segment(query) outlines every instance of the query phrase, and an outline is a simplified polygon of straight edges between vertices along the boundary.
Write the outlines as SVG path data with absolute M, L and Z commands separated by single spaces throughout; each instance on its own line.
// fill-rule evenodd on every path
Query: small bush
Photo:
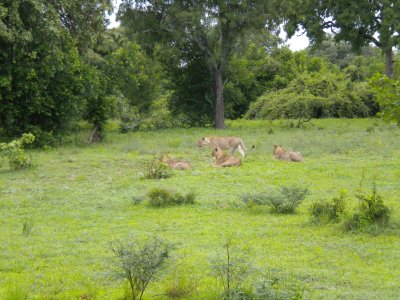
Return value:
M 168 247 L 166 243 L 160 239 L 156 238 L 147 240 L 143 243 L 123 243 L 120 241 L 116 241 L 112 243 L 111 248 L 117 259 L 117 266 L 121 272 L 120 276 L 124 278 L 128 281 L 132 300 L 141 299 L 148 285 L 154 278 L 157 272 L 159 272 L 164 263 L 165 260 L 168 256 Z
M 282 187 L 279 193 L 272 193 L 268 195 L 269 203 L 271 207 L 273 212 L 285 214 L 290 214 L 295 212 L 295 210 L 301 203 L 305 198 L 308 193 L 308 189 L 299 187 Z
M 170 190 L 159 188 L 153 188 L 148 194 L 149 202 L 148 202 L 150 206 L 156 207 L 179 206 L 179 205 L 194 204 L 195 202 L 195 193 L 189 193 L 185 195 L 181 195 L 181 194 Z
M 30 133 L 24 133 L 20 139 L 13 140 L 9 143 L 0 143 L 0 155 L 6 157 L 8 161 L 10 168 L 14 170 L 24 168 L 28 168 L 33 166 L 32 158 L 27 156 L 24 150 L 25 145 L 33 143 L 35 139 L 34 135 Z
M 220 252 L 210 259 L 210 262 L 212 273 L 222 286 L 223 292 L 220 298 L 230 300 L 237 299 L 239 300 L 250 299 L 244 289 L 244 283 L 249 275 L 250 275 L 253 268 L 249 262 L 249 258 L 236 250 L 238 250 L 233 244 L 232 238 L 228 238 L 227 242 L 223 246 Z
M 169 172 L 168 166 L 161 162 L 159 158 L 154 157 L 152 161 L 146 163 L 145 166 L 145 170 L 144 174 L 145 178 L 150 179 L 164 179 L 170 177 L 171 175 L 170 170 Z
M 326 223 L 330 222 L 334 223 L 338 223 L 345 212 L 345 206 L 346 194 L 342 192 L 338 197 L 334 197 L 331 202 L 317 202 L 312 204 L 310 208 L 310 212 L 313 222 L 318 223 Z
M 356 196 L 359 200 L 358 211 L 348 218 L 344 223 L 344 231 L 354 231 L 370 226 L 377 226 L 381 228 L 386 226 L 389 224 L 390 220 L 391 211 L 384 203 L 381 195 L 379 195 L 375 184 L 374 184 L 372 189 L 372 193 L 368 195 L 360 191 Z
M 286 214 L 295 212 L 295 210 L 305 198 L 308 192 L 308 188 L 294 187 L 282 187 L 279 192 L 274 190 L 264 193 L 249 193 L 241 195 L 242 201 L 250 208 L 258 206 L 270 206 L 272 211 L 278 213 Z

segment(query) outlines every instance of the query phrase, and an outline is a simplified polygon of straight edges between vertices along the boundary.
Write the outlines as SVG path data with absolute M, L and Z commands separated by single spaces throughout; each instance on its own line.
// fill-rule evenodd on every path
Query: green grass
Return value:
M 396 299 L 400 293 L 400 232 L 399 228 L 400 206 L 400 128 L 374 119 L 352 120 L 329 120 L 312 120 L 299 129 L 287 127 L 285 121 L 228 121 L 226 131 L 207 129 L 174 129 L 124 134 L 110 131 L 104 144 L 74 146 L 30 152 L 37 167 L 31 170 L 10 171 L 5 163 L 0 170 L 0 299 L 23 299 L 25 294 L 34 299 L 120 299 L 124 294 L 124 283 L 114 276 L 113 254 L 109 247 L 111 241 L 156 235 L 174 245 L 168 267 L 145 293 L 146 299 L 166 298 L 161 296 L 176 278 L 178 268 L 180 280 L 188 280 L 196 291 L 191 299 L 214 299 L 221 289 L 210 274 L 209 258 L 221 250 L 226 237 L 233 235 L 238 248 L 245 250 L 252 264 L 261 270 L 277 272 L 287 283 L 303 286 L 305 299 Z M 344 233 L 339 225 L 316 226 L 311 224 L 308 209 L 313 201 L 333 199 L 342 189 L 349 193 L 348 207 L 355 207 L 357 202 L 354 196 L 362 178 L 364 191 L 369 192 L 374 181 L 385 202 L 392 210 L 392 225 L 378 235 L 363 232 L 355 234 Z M 271 189 L 291 185 L 308 187 L 309 193 L 294 215 L 282 215 L 247 208 L 239 197 L 245 193 L 262 193 Z M 239 168 L 211 168 L 211 149 L 196 147 L 197 139 L 207 135 L 239 135 L 249 149 L 248 157 Z M 160 180 L 143 179 L 143 162 L 162 152 L 189 160 L 193 166 L 191 171 L 173 171 L 171 178 Z M 196 193 L 196 204 L 182 207 L 152 208 L 144 203 L 134 205 L 134 199 L 144 196 L 153 188 L 172 189 L 182 194 Z M 301 152 L 305 158 L 304 164 L 275 161 L 272 154 L 273 145 L 278 143 L 289 149 Z M 28 235 L 22 232 L 27 219 L 32 226 Z

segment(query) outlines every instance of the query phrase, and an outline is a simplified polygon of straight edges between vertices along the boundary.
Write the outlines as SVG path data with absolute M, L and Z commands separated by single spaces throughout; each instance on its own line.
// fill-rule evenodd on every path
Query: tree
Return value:
M 313 42 L 321 42 L 324 38 L 326 34 L 324 30 L 329 29 L 334 33 L 336 41 L 344 40 L 349 41 L 355 50 L 360 50 L 362 46 L 367 45 L 371 43 L 382 50 L 386 59 L 386 74 L 389 78 L 393 78 L 394 58 L 393 48 L 398 47 L 400 42 L 400 2 L 392 0 L 328 0 L 324 1 L 316 0 L 303 0 L 303 4 L 299 8 L 291 17 L 285 27 L 290 37 L 294 34 L 299 25 L 303 26 L 307 30 L 307 34 Z
M 278 24 L 282 10 L 285 1 L 265 1 L 259 0 L 253 1 L 247 0 L 243 1 L 235 0 L 231 1 L 215 0 L 188 1 L 146 0 L 133 1 L 124 0 L 118 14 L 122 22 L 135 36 L 138 40 L 146 44 L 145 49 L 151 49 L 154 42 L 163 42 L 166 46 L 175 48 L 184 52 L 187 47 L 196 47 L 200 49 L 205 60 L 211 81 L 214 104 L 214 126 L 219 129 L 224 128 L 224 99 L 223 94 L 227 67 L 231 56 L 240 42 L 240 38 L 251 31 L 264 29 L 267 24 L 272 28 Z M 181 65 L 185 65 L 187 61 L 181 61 Z M 289 9 L 286 5 L 285 10 Z
M 31 132 L 36 136 L 35 143 L 49 144 L 55 142 L 54 138 L 59 137 L 73 127 L 81 117 L 83 108 L 85 104 L 83 83 L 87 82 L 83 68 L 84 61 L 82 56 L 105 29 L 105 14 L 110 0 L 92 0 L 81 3 L 70 0 L 51 1 L 43 0 L 4 0 L 0 4 L 0 130 L 2 134 L 8 138 L 16 137 L 25 132 Z M 94 36 L 89 42 L 88 36 Z

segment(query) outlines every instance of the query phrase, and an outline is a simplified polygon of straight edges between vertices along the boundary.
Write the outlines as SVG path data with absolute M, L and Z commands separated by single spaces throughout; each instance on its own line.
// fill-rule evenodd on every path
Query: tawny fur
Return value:
M 179 170 L 186 170 L 191 169 L 191 165 L 189 162 L 182 160 L 177 160 L 173 159 L 166 155 L 163 155 L 160 161 L 168 165 L 169 168 Z
M 287 151 L 283 149 L 281 145 L 274 145 L 274 154 L 276 159 L 281 160 L 297 162 L 302 162 L 303 160 L 301 153 L 292 151 Z
M 213 148 L 220 148 L 224 150 L 225 150 L 229 149 L 230 155 L 233 155 L 235 150 L 237 149 L 238 151 L 242 156 L 244 158 L 246 157 L 245 150 L 246 149 L 242 140 L 238 137 L 222 137 L 210 136 L 208 137 L 203 137 L 197 142 L 197 146 L 200 147 L 207 145 L 208 145 Z
M 241 161 L 240 159 L 233 156 L 234 155 L 225 154 L 221 148 L 217 147 L 216 149 L 215 147 L 211 154 L 214 159 L 215 163 L 214 161 L 213 167 L 224 167 L 239 166 L 241 165 Z

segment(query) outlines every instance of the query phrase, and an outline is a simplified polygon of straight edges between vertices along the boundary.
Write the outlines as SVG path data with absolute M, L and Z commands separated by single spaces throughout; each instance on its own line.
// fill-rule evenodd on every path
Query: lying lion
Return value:
M 169 168 L 179 170 L 186 170 L 191 169 L 191 165 L 189 162 L 182 160 L 177 160 L 173 159 L 166 155 L 162 155 L 160 161 L 163 163 L 167 164 Z
M 208 145 L 214 148 L 219 148 L 224 150 L 229 149 L 230 153 L 230 155 L 233 155 L 235 150 L 238 149 L 239 153 L 241 154 L 244 159 L 246 155 L 244 150 L 246 149 L 242 140 L 238 137 L 221 137 L 211 136 L 209 137 L 203 137 L 197 142 L 197 146 L 200 147 L 205 146 L 203 145 Z
M 223 167 L 240 166 L 241 164 L 241 160 L 233 156 L 234 155 L 225 154 L 221 148 L 217 147 L 216 149 L 215 147 L 211 154 L 214 160 L 213 168 L 214 167 Z
M 297 162 L 301 162 L 303 161 L 303 157 L 302 156 L 299 152 L 289 151 L 284 150 L 281 146 L 282 145 L 274 145 L 274 154 L 276 159 L 281 160 Z

